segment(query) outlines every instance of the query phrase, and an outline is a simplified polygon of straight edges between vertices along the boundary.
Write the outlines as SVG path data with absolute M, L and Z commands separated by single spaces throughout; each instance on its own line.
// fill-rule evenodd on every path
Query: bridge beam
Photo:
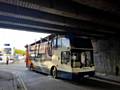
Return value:
M 69 18 L 61 16 L 56 15 L 43 12 L 36 10 L 26 8 L 22 7 L 15 6 L 13 5 L 9 5 L 4 3 L 0 3 L 1 4 L 0 11 L 0 15 L 2 16 L 13 17 L 11 18 L 25 19 L 22 21 L 27 20 L 29 20 L 35 22 L 50 24 L 53 24 L 50 26 L 55 25 L 53 26 L 57 27 L 55 26 L 62 27 L 66 28 L 67 31 L 69 28 L 71 28 L 74 30 L 72 31 L 77 30 L 78 30 L 78 32 L 82 31 L 79 29 L 83 29 L 90 32 L 91 30 L 91 33 L 94 29 L 95 32 L 99 32 L 100 34 L 100 32 L 107 33 L 112 35 L 115 34 L 112 27 L 109 27 L 94 23 L 91 23 L 83 20 L 79 20 L 71 18 Z M 6 9 L 9 8 L 11 9 Z M 68 26 L 68 29 L 67 28 Z
M 118 35 L 120 27 L 120 19 L 119 14 L 114 13 L 98 8 L 89 6 L 92 4 L 88 5 L 85 5 L 85 3 L 79 2 L 75 0 L 0 0 L 0 16 L 6 17 L 10 17 L 14 20 L 15 17 L 18 21 L 17 21 L 13 23 L 19 22 L 23 23 L 22 25 L 28 26 L 32 28 L 44 27 L 45 30 L 45 27 L 51 31 L 53 28 L 53 31 L 57 30 L 59 31 L 70 32 L 68 31 L 82 33 L 85 35 L 92 35 L 91 33 L 98 35 L 98 32 L 100 35 L 107 36 L 109 33 L 109 36 L 114 36 Z M 31 21 L 34 26 L 30 26 L 31 24 L 30 25 Z M 29 23 L 25 23 L 25 21 L 30 21 Z M 46 24 L 46 26 L 44 25 L 43 27 L 43 24 Z M 11 21 L 12 23 L 14 22 L 12 21 Z M 33 24 L 37 23 L 36 24 L 36 25 Z M 37 24 L 38 22 L 39 24 L 39 25 Z M 4 21 L 3 18 L 2 20 Z M 115 17 L 117 18 L 114 18 Z

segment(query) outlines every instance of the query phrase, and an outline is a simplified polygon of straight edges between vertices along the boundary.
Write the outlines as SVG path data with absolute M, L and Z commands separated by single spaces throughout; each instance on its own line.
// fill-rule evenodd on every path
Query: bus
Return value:
M 2 46 L 1 45 L 0 52 L 0 63 L 6 63 L 8 59 L 8 63 L 12 63 L 14 60 L 14 47 L 12 46 L 10 45 L 12 44 L 6 43 Z
M 26 48 L 26 67 L 31 70 L 35 70 L 39 72 L 45 73 L 53 76 L 53 78 L 57 78 L 58 77 L 68 79 L 76 79 L 85 77 L 94 76 L 95 72 L 95 67 L 93 59 L 93 49 L 92 44 L 90 39 L 88 39 L 80 37 L 68 35 L 60 35 L 52 34 L 48 36 L 37 41 L 36 41 L 33 43 L 25 46 Z

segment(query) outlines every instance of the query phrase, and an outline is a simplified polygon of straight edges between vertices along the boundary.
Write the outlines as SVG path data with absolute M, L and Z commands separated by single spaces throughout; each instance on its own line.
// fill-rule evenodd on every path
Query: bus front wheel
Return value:
M 51 74 L 53 78 L 57 78 L 57 68 L 55 67 L 53 67 L 51 71 Z

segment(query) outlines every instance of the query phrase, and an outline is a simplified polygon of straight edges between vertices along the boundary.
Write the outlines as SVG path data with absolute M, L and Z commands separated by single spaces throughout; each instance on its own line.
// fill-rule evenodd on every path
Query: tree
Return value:
M 15 54 L 24 55 L 25 55 L 25 51 L 20 49 L 15 49 Z

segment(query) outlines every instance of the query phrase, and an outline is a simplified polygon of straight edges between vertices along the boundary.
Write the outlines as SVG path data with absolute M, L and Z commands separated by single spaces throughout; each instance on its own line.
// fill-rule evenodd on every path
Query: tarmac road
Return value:
M 12 73 L 18 77 L 19 77 L 23 87 L 24 87 L 24 90 L 119 90 L 120 88 L 120 86 L 118 85 L 108 83 L 97 80 L 91 79 L 86 79 L 88 78 L 78 81 L 71 81 L 59 79 L 54 79 L 50 76 L 41 74 L 37 72 L 30 71 L 25 67 L 25 63 L 24 62 L 20 62 L 20 63 L 5 65 L 0 65 L 0 70 L 7 71 L 11 72 Z

